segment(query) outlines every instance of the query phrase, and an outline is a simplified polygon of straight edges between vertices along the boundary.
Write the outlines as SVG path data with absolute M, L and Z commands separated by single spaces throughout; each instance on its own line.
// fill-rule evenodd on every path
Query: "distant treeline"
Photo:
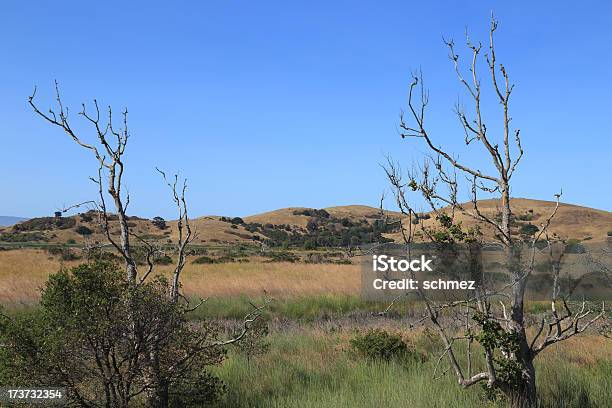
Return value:
M 341 247 L 356 246 L 364 244 L 392 242 L 392 240 L 382 236 L 383 233 L 396 232 L 399 224 L 391 223 L 379 218 L 368 221 L 367 219 L 351 220 L 347 218 L 336 218 L 323 209 L 305 209 L 294 211 L 294 215 L 302 215 L 310 217 L 305 228 L 284 224 L 275 224 L 247 223 L 239 217 L 232 218 L 222 217 L 221 220 L 235 225 L 242 225 L 245 229 L 253 234 L 258 233 L 266 238 L 262 241 L 272 247 L 294 248 L 298 247 L 310 250 L 320 247 Z M 261 240 L 260 236 L 254 235 L 254 240 Z

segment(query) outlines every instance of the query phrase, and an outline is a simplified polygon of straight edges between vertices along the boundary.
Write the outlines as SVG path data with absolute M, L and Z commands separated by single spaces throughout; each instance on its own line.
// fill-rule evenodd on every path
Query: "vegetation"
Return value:
M 34 231 L 38 231 L 58 229 L 62 230 L 71 228 L 75 226 L 76 220 L 71 217 L 43 217 L 41 218 L 33 218 L 14 225 L 12 228 L 14 232 Z
M 380 219 L 376 219 L 371 222 L 365 219 L 357 220 L 351 220 L 347 218 L 335 218 L 324 210 L 307 209 L 309 210 L 297 210 L 293 213 L 310 217 L 305 230 L 292 229 L 288 226 L 283 224 L 278 225 L 272 224 L 249 223 L 244 225 L 247 230 L 252 233 L 260 233 L 266 237 L 265 243 L 270 246 L 287 248 L 294 247 L 312 250 L 321 247 L 347 247 L 367 244 L 388 242 L 392 241 L 381 234 L 397 231 L 397 224 L 391 225 Z
M 49 240 L 45 235 L 39 232 L 9 232 L 0 234 L 0 241 L 7 242 L 24 242 L 22 243 L 31 242 L 45 242 Z
M 359 355 L 372 360 L 381 360 L 388 361 L 405 358 L 408 353 L 408 347 L 400 335 L 396 334 L 391 334 L 383 329 L 371 329 L 365 334 L 359 334 L 350 340 L 350 345 Z
M 79 235 L 88 236 L 86 235 L 90 235 L 94 232 L 91 229 L 83 225 L 79 225 L 75 230 Z
M 162 217 L 156 216 L 151 221 L 152 224 L 157 228 L 161 230 L 163 230 L 167 228 L 167 226 L 166 222 Z
M 539 229 L 536 225 L 529 223 L 520 226 L 520 231 L 519 229 L 520 234 L 527 236 L 532 236 L 539 231 Z
M 40 309 L 13 319 L 2 319 L 0 336 L 4 347 L 0 349 L 0 384 L 15 386 L 41 386 L 53 384 L 67 388 L 70 402 L 83 406 L 101 406 L 126 407 L 138 403 L 152 384 L 149 375 L 152 369 L 164 372 L 173 405 L 210 403 L 222 390 L 220 381 L 206 371 L 207 367 L 221 362 L 224 357 L 224 350 L 214 342 L 216 329 L 204 320 L 200 321 L 197 329 L 188 324 L 183 306 L 179 303 L 168 302 L 169 284 L 164 278 L 158 278 L 137 286 L 131 285 L 120 270 L 113 263 L 83 264 L 51 276 L 43 291 Z M 151 367 L 149 356 L 154 349 L 157 354 L 156 367 Z
M 412 407 L 427 408 L 449 407 L 460 408 L 485 407 L 504 407 L 503 403 L 487 403 L 484 390 L 480 387 L 462 390 L 451 375 L 447 374 L 432 378 L 440 348 L 431 348 L 424 359 L 392 360 L 387 362 L 379 359 L 354 359 L 350 347 L 350 340 L 345 332 L 325 332 L 315 328 L 295 332 L 270 334 L 270 351 L 247 362 L 247 358 L 237 353 L 231 353 L 221 366 L 212 369 L 226 384 L 227 391 L 220 401 L 212 406 L 219 408 L 250 407 L 270 407 L 337 408 L 346 407 L 367 408 L 379 406 L 394 408 Z M 538 378 L 539 401 L 542 408 L 605 408 L 612 396 L 608 384 L 612 371 L 612 365 L 600 348 L 603 343 L 594 338 L 587 338 L 581 347 L 574 348 L 570 345 L 551 352 L 536 364 L 540 374 Z M 411 338 L 413 344 L 430 346 L 436 338 L 425 331 Z M 572 357 L 568 363 L 562 356 L 569 353 Z

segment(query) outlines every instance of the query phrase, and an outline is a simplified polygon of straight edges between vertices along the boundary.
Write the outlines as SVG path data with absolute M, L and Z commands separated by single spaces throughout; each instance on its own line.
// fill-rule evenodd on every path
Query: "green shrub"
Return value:
M 528 236 L 534 235 L 537 231 L 538 233 L 539 229 L 536 225 L 529 223 L 521 225 L 520 230 L 520 234 Z
M 288 252 L 269 252 L 265 255 L 271 259 L 267 262 L 289 262 L 293 263 L 298 261 L 301 259 L 293 254 L 294 253 Z
M 17 224 L 12 227 L 13 231 L 19 232 L 28 231 L 44 230 L 61 229 L 68 229 L 74 227 L 76 224 L 76 219 L 69 217 L 43 217 L 39 218 L 34 218 Z
M 207 367 L 218 364 L 223 360 L 225 353 L 215 342 L 219 332 L 218 328 L 202 320 L 195 329 L 186 319 L 184 305 L 169 300 L 169 282 L 161 277 L 136 286 L 128 284 L 121 267 L 107 263 L 91 263 L 51 275 L 42 292 L 40 307 L 31 313 L 11 319 L 0 318 L 0 384 L 8 384 L 19 387 L 53 385 L 66 388 L 70 406 L 145 406 L 145 394 L 132 391 L 147 388 L 152 383 L 147 374 L 155 367 L 173 400 L 172 406 L 197 406 L 208 405 L 217 398 L 222 389 L 221 381 L 207 372 Z M 152 353 L 156 353 L 157 359 L 151 360 Z
M 55 246 L 50 246 L 46 248 L 47 252 L 52 255 L 57 256 L 63 261 L 73 261 L 81 258 L 73 252 L 73 250 L 64 246 L 53 245 Z
M 313 250 L 317 248 L 317 243 L 315 239 L 310 238 L 306 240 L 305 240 L 303 248 L 306 250 Z
M 408 347 L 399 334 L 392 334 L 380 329 L 371 329 L 365 334 L 359 334 L 350 340 L 350 344 L 354 351 L 361 356 L 373 360 L 382 360 L 387 361 L 404 358 L 408 353 Z
M 165 220 L 162 217 L 156 216 L 151 221 L 152 224 L 159 229 L 162 230 L 166 229 L 167 227 Z
M 33 242 L 44 241 L 42 242 L 48 241 L 48 238 L 41 233 L 37 232 L 26 233 L 22 232 L 12 232 L 0 234 L 0 241 L 7 242 Z
M 192 263 L 197 264 L 211 264 L 215 263 L 215 260 L 213 258 L 206 256 L 202 256 L 193 260 Z
M 153 263 L 155 264 L 164 265 L 168 265 L 173 263 L 173 259 L 169 256 L 167 255 L 164 255 L 154 258 Z
M 83 225 L 79 225 L 75 230 L 77 233 L 83 236 L 91 235 L 93 232 L 91 229 Z

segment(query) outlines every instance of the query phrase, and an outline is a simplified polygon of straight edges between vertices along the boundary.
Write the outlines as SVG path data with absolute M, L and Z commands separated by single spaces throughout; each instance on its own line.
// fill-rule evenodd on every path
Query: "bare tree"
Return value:
M 126 108 L 121 114 L 121 128 L 116 127 L 112 107 L 108 107 L 105 121 L 102 117 L 98 103 L 94 98 L 94 112 L 89 114 L 84 103 L 79 113 L 93 128 L 97 144 L 87 143 L 71 126 L 68 108 L 64 106 L 60 95 L 58 83 L 55 82 L 57 108 L 44 113 L 35 105 L 36 87 L 28 101 L 34 112 L 50 123 L 62 129 L 78 145 L 91 152 L 98 162 L 97 176 L 90 179 L 97 185 L 99 199 L 79 204 L 70 208 L 88 204 L 96 208 L 101 226 L 109 242 L 121 256 L 125 264 L 127 282 L 133 287 L 143 286 L 154 271 L 154 258 L 165 251 L 160 245 L 148 241 L 131 230 L 127 211 L 130 200 L 129 194 L 123 191 L 123 180 L 125 165 L 123 158 L 130 135 L 128 128 L 128 112 Z M 146 392 L 148 406 L 167 407 L 169 403 L 169 385 L 180 380 L 186 371 L 208 352 L 240 341 L 259 317 L 269 300 L 265 300 L 262 306 L 252 304 L 253 308 L 244 318 L 241 329 L 237 335 L 228 339 L 215 338 L 206 330 L 178 347 L 178 354 L 164 349 L 180 321 L 181 317 L 170 322 L 162 316 L 149 316 L 146 321 L 139 321 L 140 314 L 128 311 L 128 320 L 132 320 L 127 335 L 137 346 L 138 352 L 146 356 L 146 367 L 136 370 L 129 368 L 129 373 L 132 377 L 135 372 L 142 377 L 140 392 Z M 176 224 L 177 236 L 175 247 L 176 262 L 167 296 L 169 304 L 178 305 L 181 298 L 186 302 L 180 305 L 180 315 L 191 312 L 203 304 L 204 300 L 192 307 L 181 291 L 181 274 L 186 264 L 189 244 L 197 237 L 190 224 L 186 197 L 187 181 L 179 183 L 178 174 L 169 179 L 164 171 L 157 169 L 170 190 L 172 199 L 177 208 L 178 216 Z M 128 389 L 123 394 L 133 397 L 123 379 L 121 366 L 109 374 L 102 369 L 101 378 L 111 378 L 104 381 L 120 381 L 123 387 Z M 140 274 L 134 253 L 136 248 L 132 241 L 138 242 L 138 250 L 144 250 L 146 267 Z M 119 230 L 119 241 L 113 232 L 112 224 L 116 217 Z M 113 212 L 107 207 L 108 196 L 112 202 Z M 128 358 L 137 360 L 142 356 L 130 354 Z M 170 353 L 172 361 L 163 361 Z M 124 397 L 122 404 L 128 404 Z M 144 337 L 146 341 L 138 343 Z
M 408 222 L 408 229 L 401 228 L 404 242 L 410 244 L 415 236 L 411 221 L 415 213 L 408 199 L 408 193 L 419 192 L 439 220 L 456 230 L 462 226 L 454 223 L 455 213 L 461 213 L 492 229 L 498 241 L 506 249 L 507 263 L 512 281 L 508 288 L 510 301 L 509 311 L 503 302 L 492 303 L 494 294 L 480 289 L 471 300 L 440 303 L 427 298 L 423 291 L 418 291 L 425 304 L 426 315 L 437 330 L 444 344 L 444 350 L 438 361 L 438 366 L 445 357 L 459 384 L 465 388 L 484 381 L 490 390 L 501 390 L 515 407 L 534 406 L 536 402 L 536 376 L 533 360 L 540 352 L 550 345 L 581 333 L 604 315 L 604 308 L 598 313 L 588 309 L 586 301 L 581 304 L 578 312 L 573 312 L 565 299 L 559 299 L 556 279 L 552 293 L 550 320 L 542 320 L 536 335 L 530 341 L 527 334 L 524 312 L 524 300 L 527 283 L 532 271 L 537 242 L 548 235 L 547 231 L 557 211 L 561 194 L 556 194 L 556 205 L 531 243 L 532 261 L 526 265 L 521 259 L 522 243 L 511 229 L 511 179 L 524 154 L 519 129 L 512 129 L 509 107 L 514 86 L 504 65 L 498 64 L 495 51 L 494 34 L 499 25 L 492 16 L 486 60 L 488 73 L 495 98 L 501 107 L 501 136 L 495 142 L 489 132 L 482 111 L 482 87 L 478 69 L 483 45 L 471 41 L 466 32 L 466 41 L 470 54 L 468 69 L 469 74 L 465 76 L 453 41 L 445 41 L 456 76 L 472 102 L 473 110 L 469 113 L 457 103 L 455 112 L 463 130 L 465 145 L 470 146 L 478 145 L 490 160 L 492 171 L 487 172 L 463 162 L 435 142 L 426 125 L 426 116 L 429 96 L 423 85 L 422 73 L 416 73 L 409 88 L 407 120 L 403 111 L 400 116 L 401 138 L 421 138 L 430 152 L 422 166 L 408 174 L 408 180 L 390 158 L 384 170 L 393 189 L 396 203 Z M 498 197 L 501 216 L 497 218 L 482 211 L 478 204 L 483 195 Z M 479 340 L 485 351 L 485 370 L 474 373 L 472 342 Z M 463 323 L 463 334 L 456 334 L 457 329 L 445 326 L 442 310 L 448 311 Z M 459 362 L 457 345 L 462 341 L 467 342 L 467 366 L 463 367 Z M 426 239 L 436 240 L 435 229 L 420 222 L 420 231 Z M 469 204 L 462 204 L 458 197 L 464 185 L 469 193 Z M 470 234 L 479 234 L 476 229 L 450 238 L 454 241 L 460 241 Z M 563 302 L 563 314 L 556 310 L 559 301 Z M 488 342 L 483 334 L 491 334 Z

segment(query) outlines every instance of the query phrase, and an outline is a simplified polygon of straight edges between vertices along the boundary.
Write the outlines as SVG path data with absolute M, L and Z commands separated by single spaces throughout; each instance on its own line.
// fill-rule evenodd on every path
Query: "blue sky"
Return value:
M 60 82 L 65 101 L 75 112 L 94 97 L 102 104 L 129 108 L 132 138 L 128 147 L 126 184 L 132 196 L 131 214 L 173 217 L 173 209 L 154 166 L 189 177 L 192 214 L 246 215 L 288 206 L 322 207 L 347 204 L 375 205 L 387 183 L 379 165 L 388 153 L 408 167 L 426 151 L 418 140 L 401 140 L 397 134 L 398 113 L 405 105 L 411 70 L 422 68 L 432 98 L 428 118 L 433 140 L 485 170 L 489 161 L 465 150 L 462 131 L 452 111 L 455 101 L 469 101 L 457 82 L 441 37 L 454 38 L 462 52 L 465 25 L 474 40 L 486 41 L 491 8 L 500 21 L 497 38 L 498 60 L 506 65 L 516 85 L 512 108 L 514 125 L 521 128 L 526 156 L 516 175 L 512 195 L 549 200 L 562 187 L 565 201 L 612 211 L 610 97 L 612 93 L 610 2 L 498 2 L 494 1 L 432 2 L 249 1 L 163 2 L 86 2 L 8 1 L 0 14 L 0 46 L 4 61 L 0 66 L 0 138 L 2 142 L 0 214 L 24 216 L 48 215 L 58 207 L 94 198 L 96 188 L 87 178 L 97 170 L 94 160 L 59 131 L 35 117 L 27 105 L 27 97 L 38 84 L 38 104 L 51 107 L 54 78 Z M 499 125 L 499 108 L 489 93 L 485 101 L 492 134 Z M 76 125 L 86 140 L 94 140 L 87 126 Z M 481 71 L 483 83 L 489 78 Z

